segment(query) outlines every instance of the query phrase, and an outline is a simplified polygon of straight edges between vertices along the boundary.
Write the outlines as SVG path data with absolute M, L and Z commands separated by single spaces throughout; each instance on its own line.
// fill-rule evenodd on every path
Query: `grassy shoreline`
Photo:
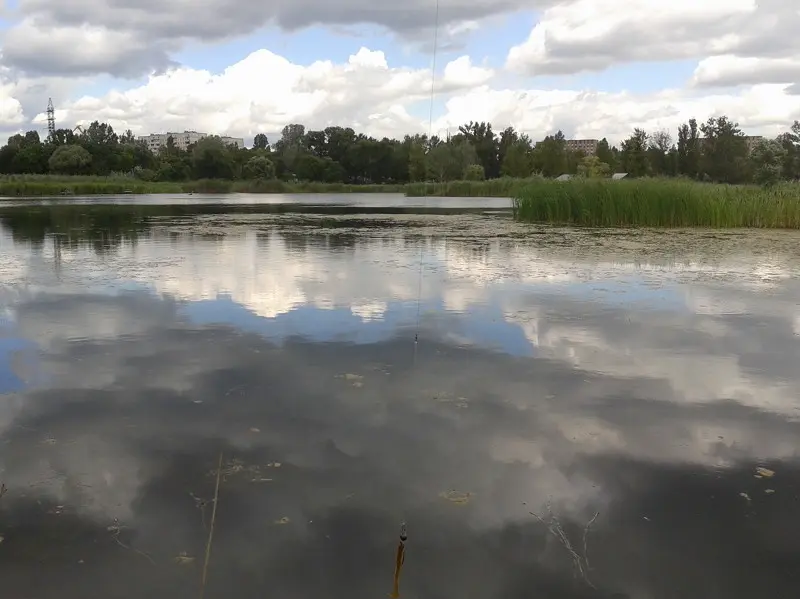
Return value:
M 733 228 L 739 227 L 800 229 L 800 185 L 788 183 L 769 188 L 700 183 L 688 180 L 668 179 L 646 179 L 623 181 L 575 179 L 565 182 L 544 180 L 529 182 L 516 193 L 513 201 L 515 218 L 523 222 L 600 227 L 662 227 L 673 228 L 688 227 Z
M 13 175 L 0 177 L 0 197 L 12 198 L 27 197 L 45 197 L 79 195 L 105 195 L 130 193 L 137 194 L 230 193 L 404 193 L 406 185 L 352 185 L 336 183 L 303 182 L 291 183 L 278 180 L 251 181 L 200 180 L 176 182 L 150 182 L 128 177 L 112 177 L 82 176 L 66 177 L 43 175 Z
M 130 178 L 65 177 L 24 175 L 0 177 L 0 195 L 10 199 L 77 195 L 191 193 L 287 193 L 396 193 L 411 197 L 484 197 L 511 198 L 515 217 L 523 222 L 600 227 L 701 227 L 720 228 L 739 227 L 800 229 L 800 184 L 787 183 L 768 188 L 704 183 L 680 179 L 646 179 L 615 181 L 604 179 L 575 179 L 564 182 L 535 178 L 527 179 L 506 178 L 484 181 L 454 181 L 442 183 L 415 183 L 392 185 L 353 185 L 307 182 L 289 183 L 281 181 L 230 181 L 208 180 L 184 182 L 145 182 Z
M 178 182 L 149 182 L 127 177 L 24 175 L 0 176 L 0 198 L 40 197 L 126 194 L 237 193 L 271 194 L 322 193 L 397 193 L 412 197 L 484 197 L 511 198 L 531 179 L 516 179 L 506 178 L 484 181 L 461 181 L 395 184 L 357 185 L 338 183 L 306 182 L 287 182 L 279 180 L 244 180 L 236 181 L 214 180 L 202 180 Z

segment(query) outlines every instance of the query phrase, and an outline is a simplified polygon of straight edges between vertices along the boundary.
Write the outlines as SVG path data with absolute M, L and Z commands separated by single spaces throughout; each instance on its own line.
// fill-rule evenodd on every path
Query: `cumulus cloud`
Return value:
M 260 132 L 274 139 L 285 125 L 297 121 L 312 129 L 344 124 L 371 135 L 396 137 L 428 131 L 425 105 L 429 97 L 431 77 L 429 69 L 405 66 L 382 49 L 359 48 L 343 63 L 322 58 L 310 64 L 298 64 L 265 48 L 254 52 L 219 72 L 173 65 L 173 55 L 187 41 L 208 41 L 243 35 L 271 21 L 288 28 L 322 22 L 333 28 L 367 22 L 385 26 L 413 41 L 429 36 L 435 4 L 426 0 L 411 0 L 402 6 L 361 6 L 362 0 L 349 0 L 314 8 L 312 0 L 264 5 L 257 3 L 232 10 L 227 0 L 209 0 L 202 11 L 188 10 L 185 0 L 173 0 L 156 10 L 152 0 L 129 8 L 116 1 L 82 0 L 54 5 L 38 0 L 23 0 L 16 15 L 20 20 L 7 31 L 2 56 L 0 131 L 11 133 L 24 128 L 24 114 L 43 129 L 47 97 L 55 98 L 58 122 L 68 126 L 99 120 L 139 133 L 191 129 L 250 138 Z M 712 2 L 636 0 L 623 8 L 611 0 L 544 0 L 536 5 L 543 10 L 527 41 L 509 49 L 506 66 L 533 75 L 578 73 L 633 61 L 699 60 L 693 76 L 685 87 L 642 93 L 545 87 L 532 80 L 525 86 L 507 86 L 505 75 L 468 52 L 438 67 L 436 93 L 445 110 L 439 110 L 434 125 L 437 133 L 472 120 L 489 120 L 498 129 L 511 125 L 538 139 L 561 128 L 570 137 L 622 139 L 635 127 L 673 130 L 688 119 L 728 114 L 749 134 L 776 135 L 800 115 L 800 98 L 795 85 L 800 79 L 800 46 L 792 32 L 800 25 L 799 13 L 781 0 Z M 518 0 L 501 2 L 441 0 L 441 47 L 453 48 L 452 40 L 471 33 L 502 13 L 519 8 Z M 149 73 L 144 84 L 76 97 L 75 93 L 97 73 L 130 77 Z
M 245 137 L 248 141 L 260 131 L 275 139 L 285 124 L 299 122 L 312 129 L 344 124 L 371 135 L 396 137 L 428 131 L 428 122 L 416 105 L 429 99 L 431 70 L 390 65 L 383 51 L 361 48 L 342 64 L 323 59 L 308 65 L 296 64 L 268 50 L 258 50 L 220 73 L 182 67 L 151 76 L 145 84 L 125 90 L 58 103 L 57 120 L 69 126 L 96 120 L 107 121 L 119 130 L 130 129 L 137 133 L 191 129 Z M 697 90 L 667 90 L 646 94 L 584 90 L 500 89 L 494 86 L 496 73 L 465 55 L 445 64 L 436 75 L 436 95 L 445 105 L 433 123 L 436 131 L 453 128 L 475 119 L 491 121 L 497 130 L 511 125 L 537 139 L 560 128 L 566 135 L 621 140 L 636 126 L 649 130 L 673 129 L 691 117 L 702 119 L 724 113 L 736 119 L 747 133 L 773 135 L 782 132 L 800 113 L 800 97 L 788 93 L 781 84 L 758 85 L 728 93 L 702 94 Z M 42 101 L 34 122 L 44 127 L 45 117 Z
M 153 43 L 132 31 L 119 31 L 103 26 L 95 26 L 84 23 L 74 26 L 53 25 L 44 27 L 34 19 L 25 19 L 9 30 L 4 39 L 3 62 L 25 72 L 51 76 L 58 75 L 90 75 L 105 73 L 131 78 L 156 69 L 163 69 L 172 63 L 167 52 L 176 48 L 170 41 Z
M 737 121 L 747 133 L 773 136 L 786 130 L 789 123 L 800 115 L 800 97 L 789 94 L 783 85 L 763 84 L 732 93 L 702 95 L 683 90 L 667 90 L 646 94 L 568 90 L 498 90 L 484 86 L 452 97 L 447 103 L 446 114 L 437 123 L 437 128 L 457 125 L 472 120 L 489 120 L 498 128 L 509 125 L 530 134 L 536 139 L 560 129 L 569 137 L 588 138 L 608 138 L 612 143 L 624 139 L 636 126 L 647 130 L 674 129 L 691 118 L 703 119 L 725 113 Z
M 794 57 L 786 58 L 771 58 L 743 57 L 732 55 L 721 55 L 707 58 L 700 61 L 693 75 L 691 83 L 698 87 L 710 87 L 714 86 L 723 87 L 764 83 L 789 84 L 800 79 L 800 59 Z
M 183 68 L 150 77 L 146 84 L 123 92 L 113 91 L 102 97 L 87 96 L 61 106 L 58 118 L 71 125 L 97 119 L 111 123 L 115 128 L 142 132 L 189 129 L 233 133 L 250 137 L 258 132 L 277 133 L 288 123 L 301 122 L 310 127 L 347 124 L 360 131 L 391 135 L 421 130 L 421 120 L 411 116 L 408 109 L 414 102 L 427 99 L 430 93 L 430 70 L 390 67 L 383 52 L 362 48 L 344 64 L 335 64 L 331 61 L 318 61 L 307 66 L 297 65 L 267 50 L 258 50 L 216 76 L 208 71 Z M 446 65 L 436 83 L 436 92 L 442 94 L 457 93 L 487 81 L 494 75 L 491 69 L 473 65 L 469 57 L 463 56 Z M 41 112 L 33 122 L 44 123 L 45 115 Z
M 436 20 L 436 3 L 432 0 L 412 0 L 402 3 L 378 3 L 367 0 L 298 0 L 290 2 L 256 2 L 242 3 L 231 0 L 206 0 L 199 11 L 189 0 L 144 0 L 133 4 L 112 0 L 77 0 L 66 3 L 52 3 L 41 0 L 20 0 L 18 13 L 23 19 L 11 28 L 4 42 L 6 63 L 36 74 L 46 74 L 60 65 L 75 72 L 109 73 L 116 76 L 142 75 L 167 63 L 167 52 L 190 41 L 213 42 L 251 34 L 266 26 L 275 25 L 290 31 L 314 25 L 337 27 L 364 24 L 378 25 L 409 40 L 430 39 L 430 33 Z M 439 21 L 444 44 L 461 39 L 476 29 L 478 20 L 516 10 L 536 8 L 523 0 L 439 0 Z
M 747 57 L 784 58 L 796 53 L 800 47 L 793 32 L 800 24 L 800 16 L 793 4 L 784 0 L 711 0 L 702 3 L 691 0 L 677 0 L 667 3 L 651 0 L 638 0 L 622 5 L 612 0 L 573 0 L 560 3 L 546 10 L 526 41 L 511 48 L 507 58 L 507 67 L 529 75 L 552 74 L 570 74 L 588 71 L 598 71 L 623 62 L 654 62 L 689 59 L 701 59 L 711 56 L 731 54 Z M 748 79 L 738 83 L 766 83 L 775 81 L 773 77 L 748 74 Z

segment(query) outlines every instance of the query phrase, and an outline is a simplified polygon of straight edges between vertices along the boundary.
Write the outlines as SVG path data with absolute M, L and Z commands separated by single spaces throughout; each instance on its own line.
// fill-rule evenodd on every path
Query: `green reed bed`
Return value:
M 123 177 L 30 175 L 0 176 L 0 197 L 39 197 L 68 195 L 103 195 L 131 193 L 137 194 L 185 193 L 403 193 L 406 188 L 404 184 L 354 185 L 339 183 L 305 182 L 289 182 L 278 180 L 224 180 L 210 179 L 174 182 L 158 181 L 145 181 L 132 177 Z
M 512 198 L 523 188 L 533 180 L 531 179 L 521 179 L 505 177 L 504 178 L 479 181 L 470 181 L 464 180 L 444 182 L 410 183 L 405 186 L 405 195 L 409 197 L 423 197 L 427 196 L 444 197 L 487 197 Z
M 526 222 L 578 225 L 600 227 L 629 226 L 660 227 L 700 227 L 721 228 L 744 227 L 767 228 L 800 228 L 800 184 L 786 184 L 768 188 L 700 183 L 684 180 L 650 179 L 619 181 L 584 179 L 576 179 L 564 182 L 542 180 L 529 183 L 517 192 L 513 200 L 516 219 Z
M 137 194 L 186 193 L 211 193 L 216 194 L 233 193 L 284 194 L 309 193 L 401 193 L 409 197 L 435 196 L 440 197 L 491 197 L 510 198 L 532 180 L 507 178 L 483 181 L 454 181 L 438 183 L 382 184 L 355 184 L 273 180 L 231 180 L 209 179 L 173 182 L 163 181 L 144 181 L 133 177 L 67 176 L 41 175 L 11 175 L 0 177 L 0 197 L 45 197 L 65 195 L 105 195 L 131 193 Z
M 365 184 L 358 185 L 339 183 L 309 182 L 288 182 L 277 179 L 267 180 L 239 180 L 233 181 L 208 179 L 182 183 L 182 192 L 207 193 L 253 193 L 262 194 L 337 193 L 402 193 L 404 189 L 403 184 L 377 184 L 373 185 Z
M 165 182 L 148 182 L 126 177 L 73 176 L 69 177 L 42 175 L 13 175 L 0 177 L 0 197 L 26 197 L 72 195 L 93 195 L 135 193 L 139 194 L 160 193 L 181 193 L 181 183 Z

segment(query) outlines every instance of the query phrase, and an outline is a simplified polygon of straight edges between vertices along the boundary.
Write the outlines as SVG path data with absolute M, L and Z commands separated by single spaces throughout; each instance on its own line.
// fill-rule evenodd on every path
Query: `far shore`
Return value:
M 481 181 L 459 181 L 419 183 L 379 184 L 356 184 L 313 182 L 290 182 L 279 180 L 202 180 L 173 182 L 159 181 L 143 181 L 136 178 L 88 176 L 62 177 L 43 175 L 13 175 L 0 178 L 0 196 L 5 199 L 130 194 L 162 194 L 201 193 L 214 194 L 237 193 L 272 194 L 357 193 L 385 193 L 402 194 L 412 197 L 434 196 L 443 197 L 488 197 L 511 198 L 530 180 L 509 178 Z

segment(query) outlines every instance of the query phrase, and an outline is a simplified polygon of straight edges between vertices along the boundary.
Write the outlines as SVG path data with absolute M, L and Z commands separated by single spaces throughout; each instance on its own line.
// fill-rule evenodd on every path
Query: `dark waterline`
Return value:
M 94 211 L 89 207 L 72 210 L 0 210 L 0 479 L 9 489 L 0 500 L 0 596 L 62 599 L 197 596 L 219 454 L 224 458 L 206 597 L 383 597 L 390 592 L 399 522 L 408 522 L 409 538 L 401 583 L 402 597 L 706 598 L 796 597 L 800 540 L 797 372 L 800 336 L 798 234 L 775 232 L 613 232 L 524 227 L 495 216 L 360 213 L 291 214 Z

